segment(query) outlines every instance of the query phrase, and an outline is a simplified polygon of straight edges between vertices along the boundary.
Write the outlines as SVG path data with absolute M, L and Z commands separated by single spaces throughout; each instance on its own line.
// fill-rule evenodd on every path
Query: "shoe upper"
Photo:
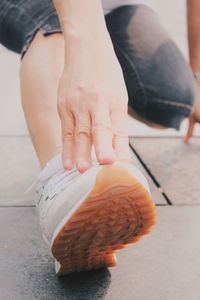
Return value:
M 101 167 L 99 163 L 95 160 L 93 160 L 93 167 L 88 170 L 83 174 L 82 174 L 75 168 L 69 171 L 64 169 L 62 163 L 62 158 L 60 153 L 50 160 L 38 175 L 36 181 L 24 192 L 27 193 L 34 188 L 34 199 L 39 216 L 40 220 L 40 224 L 42 231 L 43 237 L 48 244 L 50 244 L 55 229 L 58 224 L 67 213 L 71 212 L 77 203 L 89 193 L 95 183 L 96 176 L 95 175 Z
M 70 217 L 78 206 L 81 204 L 91 191 L 95 184 L 97 174 L 101 168 L 105 167 L 105 165 L 100 165 L 95 158 L 93 161 L 93 166 L 82 174 L 75 168 L 69 171 L 63 168 L 61 154 L 58 154 L 50 160 L 38 175 L 36 180 L 25 193 L 29 192 L 34 186 L 35 188 L 34 199 L 39 216 L 42 233 L 44 240 L 50 245 L 52 241 L 55 231 L 60 222 L 67 216 Z M 117 161 L 116 163 L 124 164 L 129 170 L 139 181 L 143 183 L 144 187 L 149 191 L 149 186 L 143 174 L 135 167 L 131 163 Z

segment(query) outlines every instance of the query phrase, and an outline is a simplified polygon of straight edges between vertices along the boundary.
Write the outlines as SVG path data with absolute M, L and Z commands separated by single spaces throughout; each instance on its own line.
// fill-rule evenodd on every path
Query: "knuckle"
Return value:
M 81 84 L 79 84 L 78 89 L 79 95 L 83 94 L 87 94 L 87 95 L 89 94 L 95 96 L 97 96 L 101 93 L 100 92 L 96 85 L 91 83 L 92 84 L 87 85 Z
M 74 132 L 71 128 L 67 128 L 63 130 L 62 135 L 64 141 L 73 139 L 74 133 Z
M 95 107 L 101 104 L 102 103 L 102 99 L 107 99 L 108 97 L 103 91 L 94 86 L 87 86 L 85 87 L 80 87 L 77 94 L 78 94 L 78 98 L 80 102 L 81 99 L 81 103 L 87 102 L 89 106 L 90 105 L 94 105 L 95 103 Z
M 86 126 L 81 126 L 78 128 L 76 130 L 75 134 L 76 138 L 78 138 L 84 135 L 85 136 L 89 139 L 90 139 L 92 138 L 91 131 L 89 126 L 85 125 Z
M 68 109 L 69 111 L 71 107 L 78 107 L 76 106 L 79 102 L 79 97 L 74 93 L 67 93 L 66 95 L 58 97 L 57 104 L 58 109 L 62 110 L 64 109 Z

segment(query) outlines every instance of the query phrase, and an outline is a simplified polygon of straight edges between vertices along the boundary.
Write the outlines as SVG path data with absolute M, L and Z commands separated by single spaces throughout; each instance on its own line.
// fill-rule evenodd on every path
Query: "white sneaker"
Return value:
M 125 247 L 129 243 L 137 242 L 142 236 L 150 231 L 152 226 L 155 224 L 156 214 L 155 206 L 151 198 L 149 187 L 148 183 L 141 171 L 130 163 L 118 161 L 112 164 L 106 165 L 100 165 L 94 158 L 92 167 L 82 174 L 75 168 L 70 171 L 64 170 L 60 153 L 49 161 L 39 174 L 37 181 L 24 193 L 27 193 L 32 187 L 36 185 L 36 205 L 39 215 L 42 234 L 46 242 L 50 245 L 52 253 L 56 261 L 56 274 L 61 275 L 89 269 L 116 266 L 115 251 Z

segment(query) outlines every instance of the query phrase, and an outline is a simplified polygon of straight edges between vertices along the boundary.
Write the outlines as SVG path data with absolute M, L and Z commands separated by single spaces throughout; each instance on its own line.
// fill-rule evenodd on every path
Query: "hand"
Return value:
M 65 67 L 60 81 L 58 95 L 58 112 L 61 120 L 63 148 L 62 155 L 63 167 L 68 170 L 72 169 L 75 165 L 81 174 L 92 166 L 91 153 L 92 143 L 94 145 L 96 156 L 100 164 L 108 164 L 118 160 L 130 162 L 131 158 L 130 154 L 127 124 L 128 104 L 128 97 L 122 71 L 113 49 L 110 38 L 103 38 L 99 42 L 88 40 L 72 43 L 68 42 L 66 48 Z
M 190 117 L 189 116 L 189 121 L 187 133 L 185 137 L 184 136 L 183 141 L 188 142 L 191 137 L 193 136 L 195 125 L 198 123 L 200 123 L 200 83 L 197 83 L 196 90 L 196 96 L 194 108 L 192 113 Z

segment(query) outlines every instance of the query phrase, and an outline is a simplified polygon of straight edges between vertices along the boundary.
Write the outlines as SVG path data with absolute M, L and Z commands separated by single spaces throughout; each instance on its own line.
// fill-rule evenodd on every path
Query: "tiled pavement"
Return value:
M 186 122 L 180 132 L 155 130 L 129 118 L 129 126 L 130 142 L 133 152 L 133 162 L 141 169 L 148 179 L 158 211 L 158 222 L 151 234 L 145 237 L 139 242 L 118 253 L 119 266 L 115 268 L 70 275 L 59 279 L 54 275 L 53 261 L 47 248 L 41 237 L 38 221 L 31 194 L 26 196 L 22 193 L 33 181 L 39 169 L 34 149 L 29 138 L 20 104 L 18 75 L 19 57 L 12 53 L 0 48 L 0 99 L 1 103 L 0 118 L 0 163 L 1 167 L 0 180 L 0 300 L 61 300 L 65 299 L 86 300 L 104 299 L 109 300 L 200 300 L 200 236 L 199 232 L 200 222 L 200 187 L 199 183 L 200 175 L 200 141 L 198 127 L 196 131 L 196 137 L 187 145 L 182 142 L 180 137 L 184 134 Z M 184 16 L 184 0 L 166 1 L 152 0 L 153 4 L 161 14 L 164 23 L 187 57 Z M 172 11 L 172 2 L 174 6 Z
M 153 232 L 138 243 L 130 246 L 118 253 L 119 267 L 70 275 L 59 279 L 54 275 L 53 261 L 40 235 L 37 217 L 34 208 L 16 207 L 0 208 L 0 300 L 62 300 L 66 299 L 81 300 L 96 300 L 100 299 L 113 300 L 144 300 L 148 299 L 155 300 L 198 300 L 200 293 L 200 265 L 199 220 L 200 208 L 196 207 L 160 206 L 158 210 L 158 222 Z

